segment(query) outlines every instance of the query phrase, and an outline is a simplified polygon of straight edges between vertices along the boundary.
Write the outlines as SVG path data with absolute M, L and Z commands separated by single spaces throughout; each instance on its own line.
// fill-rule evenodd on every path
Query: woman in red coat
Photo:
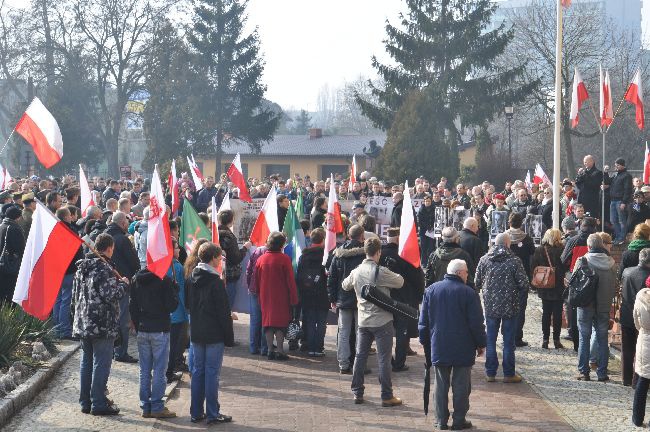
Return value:
M 298 298 L 292 264 L 290 258 L 282 252 L 286 239 L 285 235 L 280 232 L 272 232 L 267 241 L 267 250 L 256 262 L 255 278 L 253 290 L 258 292 L 262 315 L 262 324 L 269 349 L 268 359 L 287 360 L 288 356 L 284 352 L 283 344 L 285 332 L 291 319 L 291 307 L 298 304 Z M 274 335 L 277 347 L 277 352 L 273 349 Z

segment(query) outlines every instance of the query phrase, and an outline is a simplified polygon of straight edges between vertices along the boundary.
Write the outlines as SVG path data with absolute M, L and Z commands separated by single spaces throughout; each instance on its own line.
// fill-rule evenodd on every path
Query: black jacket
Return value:
M 83 246 L 80 245 L 73 259 L 69 265 L 65 273 L 67 275 L 76 273 L 77 269 L 76 262 L 84 258 L 83 250 Z M 78 234 L 76 230 L 76 226 L 65 222 L 64 223 L 67 227 L 76 234 Z
M 129 239 L 121 228 L 112 222 L 108 227 L 105 232 L 113 238 L 115 244 L 112 258 L 120 275 L 130 279 L 137 273 L 140 268 L 140 262 L 134 247 Z
M 417 217 L 419 232 L 420 236 L 424 236 L 427 231 L 433 230 L 435 219 L 435 209 L 437 205 L 433 204 L 427 208 L 423 203 L 418 212 Z
M 634 329 L 635 327 L 633 316 L 634 305 L 637 293 L 643 288 L 645 287 L 645 281 L 650 275 L 650 270 L 641 266 L 635 266 L 624 270 L 621 281 L 622 287 L 622 298 L 620 312 L 620 325 Z
M 404 286 L 400 289 L 394 289 L 390 290 L 391 297 L 397 300 L 416 307 L 421 302 L 424 292 L 424 275 L 421 268 L 416 268 L 399 256 L 398 249 L 398 245 L 393 243 L 389 243 L 382 246 L 381 252 L 380 265 L 386 267 L 393 272 L 398 274 L 404 278 Z
M 214 270 L 207 270 L 201 262 L 193 271 L 191 276 L 188 280 L 189 284 L 186 300 L 191 317 L 190 338 L 192 342 L 202 344 L 210 344 L 223 343 L 227 346 L 234 346 L 234 336 L 232 318 L 228 298 L 223 281 Z
M 248 248 L 243 247 L 239 248 L 237 239 L 233 232 L 226 226 L 218 226 L 220 246 L 226 255 L 226 281 L 231 282 L 238 280 L 242 272 L 241 263 L 245 257 Z
M 583 204 L 586 212 L 590 213 L 594 217 L 600 215 L 599 207 L 600 191 L 600 187 L 603 181 L 603 173 L 594 166 L 590 169 L 585 171 L 577 176 L 575 182 L 578 189 L 578 203 Z
M 174 311 L 177 307 L 179 302 L 177 287 L 167 275 L 161 280 L 153 273 L 146 269 L 142 269 L 133 278 L 131 286 L 129 309 L 131 317 L 137 331 L 148 332 L 169 332 L 171 327 L 170 313 Z
M 540 204 L 537 209 L 537 214 L 542 216 L 542 221 L 544 226 L 544 230 L 552 229 L 553 223 L 553 201 L 549 200 L 546 204 Z
M 278 205 L 277 208 L 277 215 L 278 219 L 279 229 L 281 231 L 283 230 L 284 222 L 289 208 L 285 208 Z
M 324 253 L 324 249 L 321 245 L 320 247 L 312 247 L 304 249 L 298 263 L 296 274 L 298 293 L 301 307 L 306 308 L 329 309 L 330 303 L 327 288 L 327 277 L 324 266 L 322 265 Z M 307 287 L 301 283 L 303 273 L 309 269 L 313 270 L 320 269 L 320 275 L 318 281 L 311 286 Z
M 25 248 L 25 235 L 21 227 L 13 220 L 5 217 L 0 225 L 0 254 L 6 247 L 6 251 L 17 256 L 19 260 L 21 259 Z M 6 238 L 6 244 L 4 243 Z
M 396 204 L 394 206 L 392 210 L 390 226 L 393 227 L 400 227 L 401 223 L 401 217 L 403 209 L 403 199 Z
M 532 260 L 531 268 L 534 269 L 539 266 L 548 267 L 549 265 L 548 259 L 550 257 L 551 265 L 555 271 L 555 284 L 554 288 L 544 289 L 538 289 L 537 292 L 540 299 L 545 300 L 562 300 L 564 291 L 564 278 L 567 268 L 562 261 L 561 257 L 563 250 L 563 246 L 556 246 L 552 247 L 545 245 L 536 248 Z M 548 253 L 548 258 L 547 258 L 544 247 Z
M 629 207 L 628 217 L 627 222 L 627 232 L 631 233 L 637 225 L 643 223 L 648 219 L 650 219 L 650 207 L 645 203 L 640 204 L 632 203 Z
M 467 264 L 473 266 L 473 268 L 469 268 L 470 273 L 474 274 L 479 260 L 486 252 L 483 241 L 475 234 L 471 231 L 467 229 L 463 229 L 460 233 L 460 247 L 468 253 L 472 259 L 473 262 Z
M 322 227 L 325 221 L 326 211 L 323 210 L 319 208 L 315 209 L 311 215 L 311 225 L 312 229 L 316 229 L 317 228 Z
M 533 239 L 529 235 L 525 235 L 522 239 L 513 239 L 511 234 L 511 244 L 510 248 L 514 254 L 520 258 L 522 262 L 525 272 L 530 280 L 531 274 L 531 260 L 533 255 L 535 251 L 535 245 Z M 506 232 L 510 233 L 510 230 L 506 231 Z
M 341 288 L 342 281 L 357 267 L 362 263 L 365 258 L 363 243 L 356 240 L 349 240 L 340 247 L 334 250 L 333 257 L 330 266 L 327 284 L 329 299 L 330 303 L 336 303 L 337 307 L 341 309 L 356 309 L 356 295 L 354 291 L 346 291 Z
M 611 201 L 620 201 L 623 203 L 628 204 L 632 201 L 633 191 L 634 189 L 632 176 L 628 173 L 626 169 L 624 169 L 615 173 L 609 180 L 610 185 L 609 189 L 609 193 Z

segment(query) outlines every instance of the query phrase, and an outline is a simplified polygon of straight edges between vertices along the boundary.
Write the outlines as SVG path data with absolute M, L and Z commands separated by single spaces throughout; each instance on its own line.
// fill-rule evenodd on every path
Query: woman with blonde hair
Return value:
M 542 322 L 543 341 L 542 348 L 548 349 L 549 343 L 551 320 L 553 325 L 553 340 L 555 349 L 562 349 L 564 348 L 560 341 L 560 334 L 562 326 L 562 317 L 564 282 L 564 275 L 567 270 L 560 257 L 561 257 L 564 247 L 562 243 L 562 234 L 560 230 L 556 229 L 550 229 L 545 232 L 542 240 L 541 245 L 536 248 L 532 260 L 532 267 L 533 269 L 539 266 L 554 268 L 555 274 L 554 287 L 539 289 L 537 291 L 543 305 Z
M 642 249 L 650 247 L 650 226 L 645 223 L 642 223 L 635 226 L 633 233 L 632 240 L 628 246 L 628 249 L 622 254 L 620 268 L 619 266 L 618 277 L 620 279 L 624 270 L 627 268 L 637 266 L 639 262 L 639 254 Z

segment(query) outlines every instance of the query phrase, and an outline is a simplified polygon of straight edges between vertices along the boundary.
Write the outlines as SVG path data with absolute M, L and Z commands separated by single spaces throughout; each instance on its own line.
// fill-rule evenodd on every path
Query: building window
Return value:
M 290 164 L 265 164 L 264 167 L 264 174 L 266 178 L 274 174 L 278 174 L 285 180 L 290 178 Z
M 248 164 L 246 163 L 241 163 L 244 179 L 248 179 Z M 227 172 L 230 167 L 232 163 L 227 163 L 223 165 L 223 168 L 222 173 L 227 173 Z
M 339 174 L 345 178 L 349 177 L 350 169 L 350 165 L 322 165 L 320 171 L 320 179 L 326 179 L 330 178 L 330 174 L 333 174 L 335 178 Z

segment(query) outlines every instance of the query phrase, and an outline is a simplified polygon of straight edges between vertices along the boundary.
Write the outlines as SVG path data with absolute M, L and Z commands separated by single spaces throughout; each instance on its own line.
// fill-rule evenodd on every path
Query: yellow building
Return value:
M 474 141 L 470 141 L 459 146 L 459 153 L 460 167 L 475 166 L 476 164 L 475 157 L 476 159 L 476 146 Z
M 246 178 L 253 177 L 260 179 L 276 173 L 287 179 L 298 173 L 302 177 L 308 175 L 313 179 L 323 179 L 337 173 L 345 176 L 349 173 L 352 156 L 356 155 L 357 169 L 359 173 L 366 169 L 371 170 L 375 159 L 384 143 L 386 136 L 350 135 L 323 135 L 321 129 L 311 129 L 309 135 L 278 135 L 271 141 L 262 145 L 260 153 L 253 153 L 247 143 L 235 144 L 224 148 L 220 173 L 226 172 L 237 152 L 241 155 L 242 168 Z M 215 160 L 212 155 L 200 155 L 195 159 L 204 175 L 215 175 Z

